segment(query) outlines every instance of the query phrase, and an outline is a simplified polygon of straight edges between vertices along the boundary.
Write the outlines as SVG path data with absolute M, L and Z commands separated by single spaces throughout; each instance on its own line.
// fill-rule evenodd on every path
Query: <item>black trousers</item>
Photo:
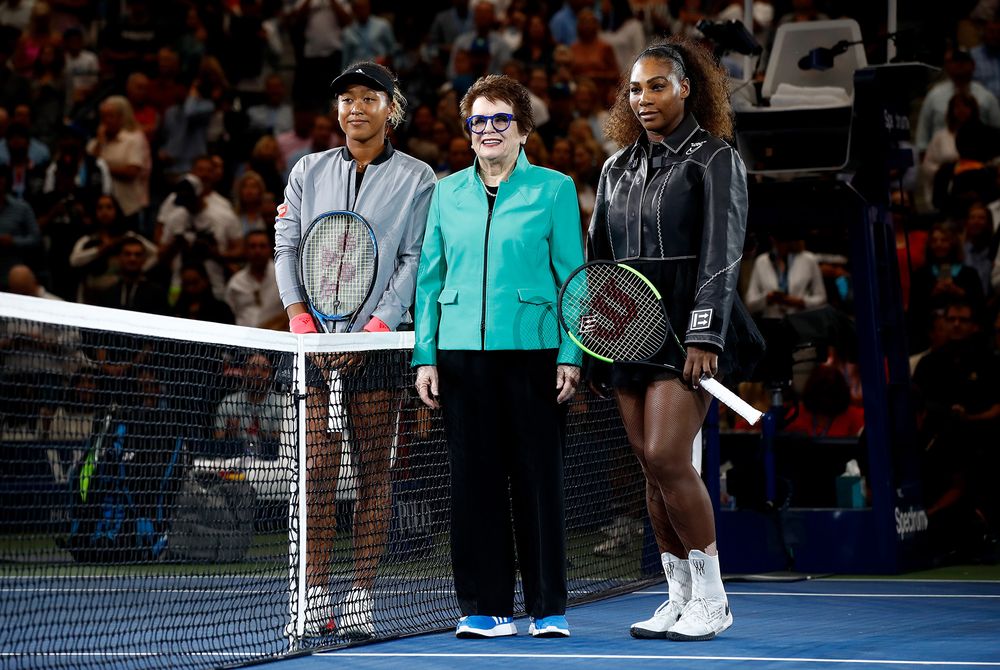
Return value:
M 463 615 L 512 616 L 517 565 L 520 569 L 527 613 L 535 617 L 564 613 L 567 599 L 566 574 L 566 548 L 563 475 L 566 409 L 555 401 L 556 350 L 527 351 L 438 351 L 439 390 L 450 456 L 452 504 L 451 545 L 456 594 Z

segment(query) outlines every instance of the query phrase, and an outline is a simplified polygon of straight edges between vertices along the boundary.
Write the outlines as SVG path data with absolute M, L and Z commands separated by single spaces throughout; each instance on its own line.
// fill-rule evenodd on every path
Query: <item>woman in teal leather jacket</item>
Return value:
M 442 407 L 450 453 L 452 496 L 452 559 L 457 596 L 462 614 L 455 632 L 460 637 L 495 637 L 517 633 L 512 619 L 515 577 L 515 538 L 527 613 L 532 617 L 529 632 L 536 636 L 569 636 L 566 618 L 566 554 L 563 487 L 564 405 L 578 384 L 581 352 L 561 334 L 556 315 L 557 288 L 584 259 L 576 188 L 569 176 L 529 164 L 521 148 L 534 126 L 527 89 L 506 76 L 489 75 L 477 81 L 462 100 L 461 107 L 477 158 L 474 165 L 439 182 L 432 198 L 417 277 L 413 366 L 418 366 L 416 387 L 427 406 Z

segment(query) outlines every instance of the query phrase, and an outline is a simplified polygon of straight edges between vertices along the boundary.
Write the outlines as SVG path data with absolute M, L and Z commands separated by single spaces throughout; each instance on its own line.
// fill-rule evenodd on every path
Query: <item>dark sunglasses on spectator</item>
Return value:
M 516 120 L 512 114 L 508 113 L 498 113 L 491 116 L 479 115 L 470 116 L 466 120 L 466 125 L 469 130 L 476 134 L 482 134 L 486 132 L 487 122 L 491 122 L 494 130 L 499 133 L 502 133 L 508 129 L 512 121 Z

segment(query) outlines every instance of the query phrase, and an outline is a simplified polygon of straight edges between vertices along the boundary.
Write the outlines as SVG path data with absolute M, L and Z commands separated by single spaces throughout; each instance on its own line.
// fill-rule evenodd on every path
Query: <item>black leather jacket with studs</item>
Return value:
M 650 143 L 645 135 L 609 158 L 602 168 L 589 235 L 589 260 L 604 259 L 624 261 L 642 271 L 659 287 L 673 326 L 681 342 L 720 352 L 725 348 L 745 237 L 748 201 L 745 166 L 734 147 L 703 129 L 691 114 L 687 114 L 678 128 L 660 143 Z

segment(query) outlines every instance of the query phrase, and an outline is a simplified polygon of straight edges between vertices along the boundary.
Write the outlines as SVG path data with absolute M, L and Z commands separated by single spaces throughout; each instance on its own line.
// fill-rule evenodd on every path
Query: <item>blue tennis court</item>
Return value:
M 748 582 L 729 584 L 729 596 L 736 623 L 715 642 L 688 644 L 630 638 L 627 624 L 647 616 L 666 597 L 664 585 L 571 609 L 568 615 L 574 631 L 571 639 L 534 639 L 527 635 L 527 620 L 519 620 L 517 637 L 492 640 L 457 640 L 450 632 L 417 636 L 261 665 L 272 670 L 296 670 L 331 667 L 332 663 L 353 668 L 406 667 L 410 670 L 449 667 L 478 668 L 537 667 L 554 668 L 730 668 L 734 667 L 771 668 L 913 667 L 1000 667 L 1000 582 L 822 579 L 788 583 Z

